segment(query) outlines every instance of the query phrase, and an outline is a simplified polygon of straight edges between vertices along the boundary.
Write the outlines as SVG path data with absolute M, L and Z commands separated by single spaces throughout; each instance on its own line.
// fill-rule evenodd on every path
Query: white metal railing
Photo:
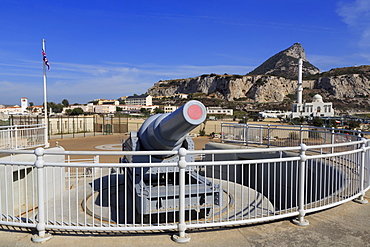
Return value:
M 278 146 L 283 147 L 292 146 L 296 146 L 303 142 L 308 145 L 325 144 L 331 144 L 355 141 L 359 139 L 363 133 L 360 131 L 341 129 L 308 126 L 270 125 L 243 124 L 225 123 L 221 123 L 221 140 L 224 142 L 232 142 L 244 144 L 246 145 L 253 144 L 269 146 Z
M 236 225 L 253 223 L 297 216 L 295 223 L 301 225 L 309 224 L 304 217 L 306 213 L 313 212 L 336 206 L 345 202 L 356 199 L 365 202 L 364 194 L 370 187 L 370 151 L 369 140 L 363 139 L 354 141 L 324 144 L 308 145 L 302 143 L 293 147 L 278 147 L 245 149 L 205 150 L 187 150 L 152 152 L 104 151 L 93 152 L 83 151 L 65 151 L 60 149 L 10 150 L 0 150 L 4 154 L 10 154 L 9 159 L 0 161 L 0 224 L 25 227 L 34 227 L 39 231 L 34 241 L 42 241 L 48 238 L 46 230 L 55 229 L 98 231 L 134 231 L 177 230 L 173 240 L 181 242 L 189 239 L 185 229 Z M 134 194 L 135 179 L 130 179 L 130 171 L 141 170 L 139 180 L 146 176 L 144 170 L 150 167 L 161 168 L 161 176 L 149 174 L 149 185 L 140 184 L 139 195 Z M 104 161 L 111 157 L 120 158 L 126 155 L 139 155 L 148 157 L 148 163 L 124 163 Z M 178 161 L 170 163 L 151 163 L 153 156 L 162 154 L 178 156 Z M 190 162 L 185 159 L 187 155 L 202 155 L 202 161 Z M 144 207 L 143 195 L 147 195 L 149 214 L 139 213 Z M 35 156 L 29 161 L 16 158 L 17 154 Z M 160 182 L 162 177 L 176 185 L 172 188 Z M 211 189 L 205 197 L 202 188 L 210 185 Z M 156 193 L 159 187 L 164 187 L 163 194 Z M 236 155 L 238 159 L 229 159 L 229 154 Z M 201 199 L 195 202 L 190 193 Z M 61 156 L 65 162 L 56 162 Z M 249 157 L 255 157 L 256 153 L 261 155 L 258 159 Z M 188 167 L 192 167 L 193 172 L 189 172 Z
M 4 126 L 0 126 L 0 149 L 23 149 L 41 146 L 45 145 L 44 132 L 45 128 L 45 124 L 32 124 L 30 125 L 20 125 Z

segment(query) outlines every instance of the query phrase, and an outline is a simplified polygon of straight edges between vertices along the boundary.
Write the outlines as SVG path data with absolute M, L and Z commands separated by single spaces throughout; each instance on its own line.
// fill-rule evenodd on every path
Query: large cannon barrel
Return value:
M 201 102 L 194 100 L 189 101 L 172 113 L 162 114 L 157 114 L 148 118 L 141 127 L 138 132 L 138 137 L 140 141 L 141 148 L 145 150 L 177 150 L 181 145 L 186 135 L 195 128 L 205 121 L 206 117 L 206 108 Z

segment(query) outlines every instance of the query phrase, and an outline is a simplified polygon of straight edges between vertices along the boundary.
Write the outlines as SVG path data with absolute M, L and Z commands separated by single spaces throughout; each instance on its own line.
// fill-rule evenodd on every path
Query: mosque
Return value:
M 334 110 L 332 106 L 332 102 L 326 102 L 328 103 L 323 102 L 322 96 L 318 94 L 315 94 L 311 103 L 294 103 L 292 106 L 292 118 L 305 117 L 333 117 L 334 115 Z
M 312 102 L 307 102 L 303 103 L 302 96 L 303 89 L 302 84 L 302 67 L 303 63 L 302 59 L 299 60 L 298 75 L 297 101 L 297 102 L 292 104 L 292 112 L 269 111 L 259 112 L 259 116 L 263 118 L 274 118 L 281 117 L 285 118 L 314 117 L 334 117 L 334 110 L 332 106 L 332 102 L 325 103 L 321 95 L 317 94 L 313 96 Z
M 323 99 L 321 95 L 317 94 L 313 96 L 313 99 L 311 103 L 302 103 L 302 93 L 303 89 L 302 84 L 302 63 L 303 65 L 302 59 L 299 60 L 298 77 L 297 99 L 297 103 L 292 104 L 292 113 L 291 117 L 293 118 L 306 117 L 333 117 L 334 115 L 334 110 L 332 106 L 332 102 L 326 102 L 328 103 L 323 102 Z

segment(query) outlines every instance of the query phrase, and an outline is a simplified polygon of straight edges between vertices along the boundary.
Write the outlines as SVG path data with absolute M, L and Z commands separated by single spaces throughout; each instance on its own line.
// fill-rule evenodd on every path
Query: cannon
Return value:
M 189 101 L 172 113 L 161 114 L 157 114 L 150 117 L 145 121 L 137 132 L 131 132 L 129 138 L 123 142 L 122 147 L 123 151 L 176 151 L 183 147 L 189 150 L 194 150 L 194 143 L 188 133 L 195 128 L 204 122 L 206 118 L 206 108 L 201 102 L 194 100 Z M 179 198 L 179 168 L 176 166 L 154 166 L 149 167 L 131 168 L 127 170 L 129 180 L 128 184 L 135 198 L 136 209 L 139 214 L 151 214 L 165 212 L 174 212 L 178 211 L 179 205 L 178 196 Z M 186 198 L 189 198 L 185 205 L 188 209 L 211 208 L 214 203 L 219 204 L 221 194 L 219 187 L 209 182 L 206 178 L 199 174 L 199 167 L 195 166 L 186 166 Z M 121 161 L 125 163 L 170 163 L 177 162 L 179 158 L 178 155 L 160 155 L 125 155 Z M 193 163 L 195 159 L 193 155 L 186 155 L 185 160 Z

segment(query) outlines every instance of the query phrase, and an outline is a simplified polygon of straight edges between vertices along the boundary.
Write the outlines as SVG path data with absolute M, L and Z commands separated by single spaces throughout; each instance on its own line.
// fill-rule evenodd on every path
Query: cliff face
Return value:
M 315 81 L 315 88 L 323 89 L 327 91 L 337 99 L 353 98 L 368 97 L 370 94 L 370 82 L 369 78 L 364 75 L 360 74 L 346 74 L 348 75 L 343 75 L 327 77 L 320 78 Z
M 146 92 L 151 95 L 168 96 L 178 93 L 187 93 L 185 94 L 201 92 L 208 95 L 211 94 L 215 94 L 220 98 L 229 100 L 233 100 L 235 98 L 246 98 L 247 101 L 265 102 L 272 101 L 282 101 L 287 94 L 291 94 L 295 92 L 297 81 L 293 81 L 282 77 L 258 75 L 260 76 L 237 76 L 216 75 L 212 76 L 204 76 L 193 78 L 170 81 L 157 82 L 153 87 Z
M 151 95 L 170 96 L 179 93 L 195 93 L 200 92 L 207 95 L 214 94 L 218 97 L 223 99 L 232 100 L 244 97 L 246 101 L 253 102 L 282 102 L 287 95 L 296 93 L 297 84 L 297 80 L 288 79 L 283 77 L 262 75 L 253 76 L 247 75 L 241 76 L 219 75 L 210 75 L 186 79 L 165 81 L 158 82 L 146 92 Z M 317 79 L 307 80 L 303 80 L 303 87 L 310 89 L 322 89 L 326 91 L 336 99 L 344 100 L 350 98 L 362 98 L 370 96 L 370 75 L 362 74 L 345 74 L 343 75 L 335 75 L 318 77 Z

